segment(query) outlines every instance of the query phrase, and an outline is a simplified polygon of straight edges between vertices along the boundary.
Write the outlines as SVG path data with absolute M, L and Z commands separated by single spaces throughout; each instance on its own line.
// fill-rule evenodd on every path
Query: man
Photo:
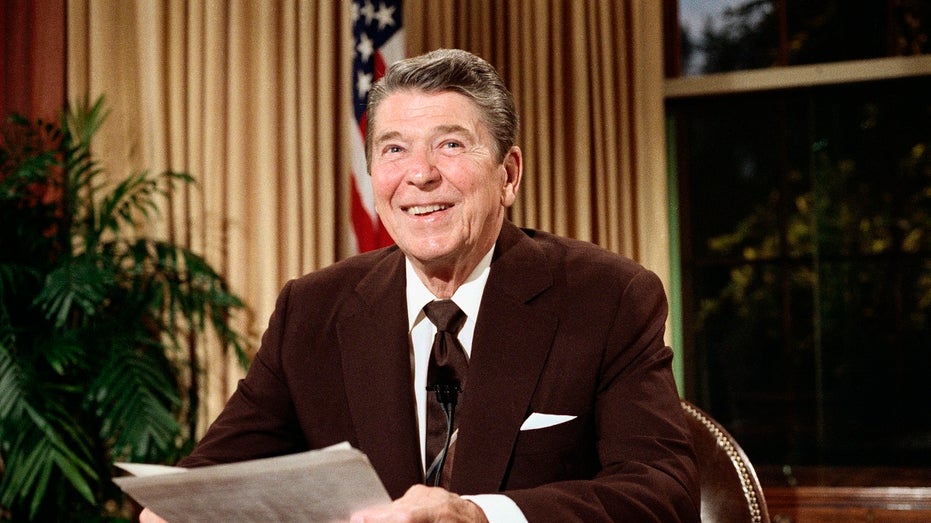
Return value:
M 521 150 L 515 145 L 518 123 L 513 99 L 495 70 L 483 60 L 465 51 L 441 50 L 394 64 L 371 92 L 368 107 L 367 157 L 378 213 L 397 246 L 356 256 L 286 284 L 249 373 L 202 441 L 182 465 L 196 466 L 286 454 L 348 441 L 367 455 L 395 502 L 354 513 L 352 522 L 395 521 L 698 521 L 699 489 L 693 454 L 670 369 L 671 350 L 662 343 L 667 304 L 659 278 L 632 261 L 586 243 L 519 228 L 505 220 L 506 210 L 515 200 L 523 170 Z M 431 301 L 451 299 L 465 314 L 465 323 L 454 337 L 469 356 L 455 418 L 459 427 L 447 460 L 448 488 L 423 485 L 431 460 L 425 457 L 428 361 L 435 327 L 422 308 Z

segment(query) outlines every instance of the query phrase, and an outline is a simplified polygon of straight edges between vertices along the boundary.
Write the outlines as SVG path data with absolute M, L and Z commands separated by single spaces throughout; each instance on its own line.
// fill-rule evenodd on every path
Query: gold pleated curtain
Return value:
M 348 129 L 351 43 L 348 0 L 68 0 L 68 98 L 104 95 L 111 114 L 95 144 L 108 172 L 117 178 L 142 169 L 186 171 L 199 180 L 195 188 L 172 194 L 157 234 L 186 243 L 221 271 L 250 309 L 236 321 L 257 344 L 283 282 L 347 256 L 353 251 L 349 218 Z M 519 198 L 510 215 L 516 223 L 590 241 L 640 260 L 668 282 L 669 262 L 662 85 L 662 2 L 651 0 L 404 0 L 408 56 L 440 47 L 459 47 L 480 54 L 499 68 L 515 95 L 522 118 L 520 141 L 525 154 L 525 171 Z M 203 367 L 201 425 L 213 420 L 242 374 L 231 357 L 204 339 L 198 352 Z
M 525 172 L 520 196 L 510 215 L 516 223 L 590 241 L 637 259 L 667 279 L 669 265 L 663 107 L 662 21 L 661 2 L 650 0 L 537 0 L 515 1 L 483 0 L 406 0 L 409 53 L 416 54 L 440 47 L 461 47 L 484 57 L 497 66 L 515 95 L 523 124 L 519 140 L 525 155 Z

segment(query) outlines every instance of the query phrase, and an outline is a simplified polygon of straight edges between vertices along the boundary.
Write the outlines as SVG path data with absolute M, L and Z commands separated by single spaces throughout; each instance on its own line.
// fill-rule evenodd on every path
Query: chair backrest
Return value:
M 747 456 L 731 435 L 706 413 L 686 400 L 681 401 L 689 424 L 696 453 L 701 484 L 701 518 L 703 523 L 766 523 L 770 522 L 762 489 L 755 471 Z

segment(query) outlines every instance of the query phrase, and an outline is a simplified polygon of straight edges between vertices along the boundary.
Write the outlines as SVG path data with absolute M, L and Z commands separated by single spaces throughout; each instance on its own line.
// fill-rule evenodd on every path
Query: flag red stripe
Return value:
M 364 139 L 367 122 L 364 107 L 370 85 L 383 76 L 388 64 L 402 57 L 403 49 L 403 13 L 400 0 L 381 0 L 376 4 L 366 0 L 353 0 L 351 6 L 353 38 L 352 103 L 354 122 L 353 131 L 358 132 L 361 139 L 353 138 L 351 150 L 353 165 L 360 169 L 364 163 Z M 358 253 L 393 244 L 392 240 L 371 207 L 369 180 L 365 173 L 351 172 L 351 186 L 350 215 Z

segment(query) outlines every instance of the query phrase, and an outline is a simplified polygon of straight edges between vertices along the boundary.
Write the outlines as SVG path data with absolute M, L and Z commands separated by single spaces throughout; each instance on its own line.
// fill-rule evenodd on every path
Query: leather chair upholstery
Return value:
M 770 522 L 762 489 L 755 471 L 747 456 L 731 435 L 706 413 L 686 400 L 681 400 L 692 434 L 693 444 L 696 452 L 701 485 L 701 518 L 703 523 L 766 523 Z

